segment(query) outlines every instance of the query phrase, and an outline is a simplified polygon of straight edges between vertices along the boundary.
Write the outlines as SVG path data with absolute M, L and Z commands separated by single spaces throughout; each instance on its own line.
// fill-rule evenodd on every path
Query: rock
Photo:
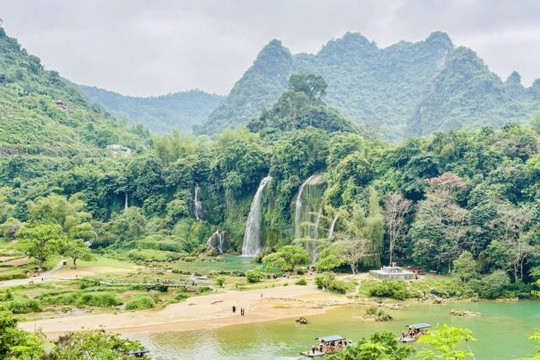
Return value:
M 481 313 L 464 310 L 456 310 L 452 309 L 450 312 L 450 315 L 454 316 L 467 317 L 477 317 L 481 316 Z
M 298 318 L 294 321 L 297 323 L 302 324 L 309 324 L 309 323 L 308 319 L 302 316 Z

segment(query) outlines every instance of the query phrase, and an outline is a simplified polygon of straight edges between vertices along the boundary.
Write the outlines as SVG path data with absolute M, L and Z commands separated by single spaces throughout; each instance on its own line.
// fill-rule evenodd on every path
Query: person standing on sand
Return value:
M 236 307 L 234 304 L 232 307 L 232 312 L 235 313 L 236 311 Z

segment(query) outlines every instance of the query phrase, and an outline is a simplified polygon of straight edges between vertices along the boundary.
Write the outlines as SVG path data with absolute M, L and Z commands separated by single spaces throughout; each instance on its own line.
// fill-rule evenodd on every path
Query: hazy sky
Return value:
M 473 48 L 492 70 L 505 79 L 514 69 L 521 73 L 525 86 L 540 76 L 540 0 L 267 0 L 6 0 L 0 0 L 0 17 L 8 34 L 17 38 L 29 52 L 40 57 L 47 68 L 57 70 L 65 77 L 75 82 L 97 86 L 125 94 L 147 96 L 196 88 L 225 95 L 252 62 L 261 48 L 275 37 L 293 52 L 316 52 L 330 39 L 340 37 L 347 31 L 359 32 L 384 47 L 401 40 L 417 41 L 427 38 L 432 31 L 439 30 L 447 32 L 455 44 Z

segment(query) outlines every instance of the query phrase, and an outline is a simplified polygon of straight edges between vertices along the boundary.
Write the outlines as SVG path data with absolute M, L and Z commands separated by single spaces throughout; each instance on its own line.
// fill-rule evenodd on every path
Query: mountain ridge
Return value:
M 196 89 L 180 92 L 170 93 L 158 96 L 147 97 L 127 96 L 114 91 L 103 89 L 93 86 L 78 84 L 78 88 L 92 101 L 100 104 L 117 117 L 124 117 L 129 124 L 143 124 L 156 133 L 164 133 L 176 129 L 182 131 L 191 131 L 192 126 L 205 119 L 224 97 L 216 94 L 212 94 Z
M 369 124 L 378 126 L 388 140 L 397 140 L 409 135 L 428 134 L 439 129 L 448 129 L 489 125 L 500 126 L 502 122 L 522 120 L 540 108 L 538 90 L 540 83 L 538 79 L 530 88 L 505 88 L 502 80 L 488 68 L 483 61 L 475 61 L 479 67 L 474 71 L 481 79 L 492 77 L 491 84 L 505 93 L 500 98 L 500 109 L 488 113 L 497 115 L 492 122 L 483 114 L 468 103 L 462 110 L 459 100 L 462 94 L 455 98 L 452 92 L 433 94 L 434 83 L 448 66 L 447 61 L 457 51 L 462 52 L 461 47 L 456 48 L 447 33 L 434 31 L 423 41 L 413 42 L 401 41 L 395 44 L 381 48 L 360 33 L 346 33 L 343 37 L 330 40 L 315 54 L 298 53 L 293 55 L 279 40 L 273 40 L 263 48 L 252 65 L 237 82 L 229 94 L 214 110 L 203 124 L 195 129 L 196 133 L 214 135 L 223 130 L 242 126 L 257 116 L 262 109 L 271 107 L 286 88 L 286 83 L 275 80 L 298 71 L 322 76 L 329 84 L 327 102 L 358 125 Z M 277 54 L 276 63 L 282 65 L 275 74 L 265 69 L 261 71 L 261 64 L 272 63 L 272 54 Z M 432 114 L 426 117 L 419 109 L 429 103 Z M 469 85 L 478 91 L 483 92 L 481 84 L 477 84 L 474 79 Z M 469 75 L 453 70 L 446 77 Z M 485 93 L 486 98 L 493 101 L 493 93 Z M 448 118 L 435 118 L 445 113 Z M 475 98 L 483 99 L 481 94 Z M 453 107 L 449 110 L 447 102 Z

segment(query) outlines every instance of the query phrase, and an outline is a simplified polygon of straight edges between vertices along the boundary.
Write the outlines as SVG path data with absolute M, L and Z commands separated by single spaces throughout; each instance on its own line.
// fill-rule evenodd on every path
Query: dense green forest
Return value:
M 181 131 L 191 131 L 193 126 L 205 120 L 224 97 L 218 95 L 209 94 L 199 90 L 195 90 L 164 95 L 156 97 L 139 97 L 127 96 L 94 87 L 79 85 L 79 89 L 93 102 L 101 105 L 113 115 L 119 118 L 125 118 L 128 124 L 143 124 L 155 133 L 166 133 L 175 129 Z
M 75 257 L 85 256 L 81 242 L 86 241 L 97 251 L 151 250 L 166 259 L 220 252 L 241 253 L 248 215 L 256 207 L 260 240 L 261 256 L 280 250 L 283 256 L 299 247 L 306 248 L 312 265 L 321 270 L 357 271 L 396 261 L 402 264 L 413 264 L 441 273 L 464 270 L 464 282 L 488 273 L 504 286 L 532 281 L 540 277 L 540 154 L 540 117 L 531 118 L 532 128 L 509 122 L 497 130 L 487 126 L 477 129 L 461 129 L 389 144 L 358 127 L 325 102 L 332 89 L 321 76 L 299 73 L 287 80 L 288 88 L 269 109 L 256 116 L 245 128 L 224 132 L 213 139 L 175 132 L 150 139 L 142 126 L 131 129 L 108 116 L 99 106 L 89 104 L 75 88 L 65 83 L 56 73 L 43 70 L 37 58 L 29 55 L 3 33 L 0 39 L 2 67 L 2 151 L 0 179 L 0 234 L 5 241 L 19 240 L 22 250 L 42 264 L 58 245 Z M 111 144 L 129 146 L 132 152 L 106 149 Z M 216 230 L 224 241 L 218 248 L 211 239 Z M 259 207 L 250 206 L 259 188 L 261 197 Z M 266 261 L 267 265 L 283 265 L 278 261 Z M 50 247 L 36 241 L 46 240 Z
M 271 107 L 286 88 L 288 76 L 297 72 L 304 72 L 322 76 L 328 83 L 327 103 L 341 112 L 355 123 L 372 129 L 388 140 L 404 139 L 407 135 L 427 135 L 435 132 L 470 127 L 492 126 L 496 128 L 509 121 L 521 121 L 540 108 L 540 81 L 536 81 L 530 88 L 523 88 L 519 74 L 514 73 L 504 82 L 488 69 L 486 65 L 472 50 L 461 47 L 455 48 L 447 34 L 434 31 L 425 41 L 413 43 L 403 41 L 382 49 L 358 33 L 348 33 L 343 37 L 329 42 L 316 54 L 292 54 L 278 41 L 274 40 L 261 50 L 253 65 L 235 85 L 229 94 L 210 115 L 205 123 L 196 128 L 196 132 L 215 135 L 226 129 L 232 129 L 242 126 L 257 116 L 262 109 Z

